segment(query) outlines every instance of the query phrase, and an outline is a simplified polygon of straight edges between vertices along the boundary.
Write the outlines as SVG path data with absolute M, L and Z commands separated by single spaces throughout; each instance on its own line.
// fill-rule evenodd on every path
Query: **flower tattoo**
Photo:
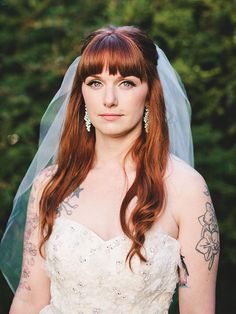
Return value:
M 206 210 L 203 216 L 198 217 L 198 219 L 202 227 L 201 234 L 201 238 L 199 242 L 198 242 L 196 246 L 196 250 L 200 253 L 204 255 L 204 257 L 205 261 L 209 262 L 208 267 L 210 271 L 212 267 L 214 262 L 215 257 L 219 252 L 220 247 L 219 240 L 219 231 L 216 217 L 213 205 L 211 202 L 206 202 Z M 207 192 L 203 194 L 207 195 Z

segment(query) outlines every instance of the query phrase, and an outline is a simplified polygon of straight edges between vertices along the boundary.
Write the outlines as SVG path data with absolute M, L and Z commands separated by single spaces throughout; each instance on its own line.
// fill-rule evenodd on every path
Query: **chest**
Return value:
M 97 234 L 101 235 L 101 238 L 106 239 L 112 238 L 119 234 L 123 233 L 120 223 L 120 210 L 123 199 L 132 183 L 133 183 L 134 177 L 130 177 L 125 179 L 123 175 L 114 173 L 103 173 L 89 174 L 85 181 L 70 195 L 59 205 L 58 212 L 59 216 L 66 217 L 78 222 L 88 227 L 88 229 L 96 231 Z M 135 196 L 130 203 L 126 211 L 127 219 L 134 208 L 136 204 L 136 199 Z
M 108 240 L 123 234 L 123 231 L 120 222 L 120 210 L 122 202 L 128 190 L 133 183 L 135 177 L 135 173 L 130 173 L 126 176 L 121 172 L 93 172 L 92 170 L 86 178 L 78 188 L 61 203 L 58 209 L 59 216 L 65 217 L 77 222 L 92 231 L 104 240 Z M 164 212 L 158 219 L 157 224 L 161 226 L 169 234 L 176 238 L 178 233 L 178 228 L 170 212 L 168 204 Z M 137 204 L 137 197 L 135 196 L 129 204 L 126 210 L 126 222 L 128 222 L 131 214 Z M 132 230 L 132 225 L 130 225 L 130 229 Z

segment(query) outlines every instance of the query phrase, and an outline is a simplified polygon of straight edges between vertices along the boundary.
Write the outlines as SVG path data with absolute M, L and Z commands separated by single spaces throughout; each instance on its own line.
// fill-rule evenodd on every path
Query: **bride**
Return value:
M 192 148 L 188 100 L 181 81 L 170 65 L 161 49 L 141 30 L 132 26 L 115 27 L 111 26 L 91 33 L 84 41 L 80 57 L 75 60 L 67 72 L 61 88 L 53 100 L 44 118 L 44 127 L 38 153 L 16 196 L 15 209 L 23 195 L 31 188 L 26 219 L 22 268 L 20 281 L 10 309 L 10 314 L 35 313 L 48 314 L 103 313 L 164 314 L 168 312 L 177 283 L 178 285 L 180 314 L 213 314 L 215 310 L 215 290 L 219 253 L 219 233 L 212 201 L 204 179 L 193 167 Z M 7 243 L 8 233 L 13 233 L 16 214 L 2 242 L 2 248 Z M 8 250 L 14 246 L 8 242 Z M 5 251 L 1 248 L 3 259 Z

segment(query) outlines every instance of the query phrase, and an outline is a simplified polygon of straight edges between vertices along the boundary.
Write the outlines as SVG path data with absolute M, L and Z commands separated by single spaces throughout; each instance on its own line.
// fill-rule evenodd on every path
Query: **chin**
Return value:
M 105 128 L 97 129 L 95 128 L 97 134 L 101 135 L 102 136 L 107 136 L 115 138 L 123 137 L 126 136 L 131 133 L 141 133 L 141 129 L 136 126 L 132 127 L 134 128 Z

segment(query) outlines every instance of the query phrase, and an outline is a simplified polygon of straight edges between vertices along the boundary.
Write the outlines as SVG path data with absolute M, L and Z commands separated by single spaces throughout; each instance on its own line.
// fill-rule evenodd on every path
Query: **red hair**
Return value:
M 84 180 L 93 166 L 95 158 L 95 132 L 93 126 L 90 133 L 86 131 L 84 120 L 85 106 L 81 90 L 82 84 L 88 76 L 101 73 L 105 65 L 109 70 L 110 75 L 118 72 L 123 76 L 134 75 L 147 82 L 148 86 L 147 104 L 149 108 L 149 130 L 147 134 L 143 128 L 141 133 L 125 156 L 131 155 L 136 165 L 136 176 L 134 182 L 127 192 L 122 202 L 120 210 L 120 220 L 123 231 L 133 242 L 125 260 L 129 259 L 129 265 L 131 269 L 131 259 L 136 253 L 141 260 L 146 262 L 146 258 L 139 252 L 145 241 L 145 232 L 151 228 L 161 210 L 164 209 L 165 197 L 163 177 L 166 169 L 169 150 L 169 139 L 162 88 L 156 68 L 158 57 L 155 45 L 145 32 L 135 27 L 130 26 L 118 27 L 112 26 L 100 29 L 90 34 L 85 40 L 81 50 L 81 58 L 76 73 L 69 102 L 63 131 L 59 147 L 57 162 L 58 167 L 54 175 L 44 190 L 40 203 L 40 215 L 42 239 L 39 249 L 42 253 L 42 246 L 50 237 L 57 209 L 60 203 L 76 189 Z M 125 219 L 127 206 L 136 195 L 137 203 L 127 223 Z M 128 227 L 132 222 L 133 230 Z

